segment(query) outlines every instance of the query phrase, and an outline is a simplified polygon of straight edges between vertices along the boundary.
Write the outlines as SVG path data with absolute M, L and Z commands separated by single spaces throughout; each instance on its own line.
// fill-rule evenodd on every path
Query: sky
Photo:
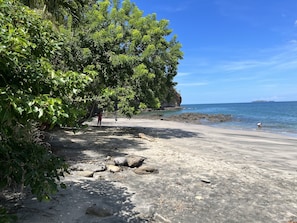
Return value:
M 236 103 L 241 102 L 249 102 L 258 100 L 279 101 L 297 101 L 297 0 L 175 0 L 131 0 L 145 15 L 155 13 L 158 20 L 164 19 L 169 20 L 169 27 L 182 45 L 184 57 L 180 62 L 178 68 L 178 73 L 174 80 L 178 83 L 176 88 L 182 97 L 182 104 Z

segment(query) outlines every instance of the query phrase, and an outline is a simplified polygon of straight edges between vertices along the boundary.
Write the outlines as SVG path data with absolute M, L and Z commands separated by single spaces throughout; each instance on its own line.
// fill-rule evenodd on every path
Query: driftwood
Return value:
M 151 141 L 155 141 L 155 139 L 154 138 L 143 133 L 140 133 L 138 134 L 140 138 L 147 140 L 153 142 Z

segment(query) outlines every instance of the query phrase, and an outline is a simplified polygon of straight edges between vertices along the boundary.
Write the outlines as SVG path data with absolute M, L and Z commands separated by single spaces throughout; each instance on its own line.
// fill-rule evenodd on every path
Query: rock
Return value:
M 107 166 L 107 170 L 109 170 L 111 172 L 116 173 L 114 172 L 119 172 L 123 169 L 119 166 L 111 165 L 109 165 Z
M 127 162 L 128 166 L 134 168 L 132 167 L 137 167 L 141 166 L 143 162 L 145 159 L 145 158 L 141 156 L 131 155 L 129 156 L 127 156 Z
M 197 200 L 203 200 L 203 197 L 199 195 L 196 195 L 195 198 Z
M 112 208 L 106 205 L 100 204 L 102 205 L 98 206 L 96 204 L 92 205 L 93 206 L 87 208 L 86 213 L 86 214 L 93 215 L 99 217 L 104 217 L 111 216 L 113 215 L 113 211 Z
M 111 156 L 107 156 L 104 160 L 106 161 L 111 160 Z
M 103 164 L 100 164 L 96 165 L 94 172 L 102 172 L 106 170 L 107 169 L 106 165 L 102 163 Z
M 88 170 L 88 171 L 92 170 L 94 172 L 101 172 L 106 170 L 106 165 L 103 163 L 99 163 L 95 164 L 91 163 L 77 163 L 79 164 L 72 165 L 70 168 L 71 171 L 83 171 Z
M 193 113 L 183 113 L 183 114 L 168 116 L 170 117 L 166 117 L 166 120 L 173 121 L 189 122 L 193 123 L 210 122 L 216 123 L 219 122 L 225 122 L 230 121 L 232 120 L 232 116 L 227 114 L 211 114 Z
M 153 219 L 157 209 L 157 205 L 155 204 L 141 204 L 143 205 L 139 205 L 135 207 L 137 211 L 139 214 L 138 216 L 144 219 Z
M 168 96 L 170 97 L 164 97 L 167 98 L 171 98 L 166 100 L 161 103 L 161 108 L 164 108 L 162 109 L 169 107 L 180 107 L 180 106 L 182 102 L 182 98 L 180 92 L 179 94 L 173 86 L 170 91 L 169 89 L 169 94 Z
M 72 171 L 83 171 L 84 169 L 82 167 L 78 166 L 71 166 L 70 169 Z
M 134 170 L 134 173 L 139 174 L 150 174 L 155 173 L 153 174 L 159 173 L 158 169 L 153 167 L 147 166 L 142 166 Z
M 90 171 L 87 170 L 83 171 L 77 171 L 77 173 L 79 176 L 88 177 L 93 177 L 94 171 Z
M 120 166 L 127 166 L 127 158 L 125 157 L 117 157 L 113 159 L 115 160 L 114 161 L 115 165 Z
M 201 182 L 208 184 L 212 183 L 211 182 L 208 178 L 201 178 L 201 180 L 200 178 Z

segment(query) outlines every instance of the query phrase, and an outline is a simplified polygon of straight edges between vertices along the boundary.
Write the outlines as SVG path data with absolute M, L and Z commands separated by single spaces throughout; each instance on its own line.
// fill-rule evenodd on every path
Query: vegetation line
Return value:
M 128 0 L 119 1 L 103 0 L 96 1 L 92 0 L 55 1 L 33 0 L 0 0 L 0 137 L 0 191 L 12 187 L 16 188 L 21 184 L 35 194 L 39 200 L 50 199 L 50 195 L 58 190 L 60 186 L 65 187 L 59 181 L 67 167 L 61 159 L 57 157 L 42 143 L 40 131 L 46 127 L 51 128 L 55 126 L 73 126 L 78 127 L 81 122 L 99 109 L 110 111 L 116 110 L 120 114 L 130 117 L 145 108 L 159 108 L 163 102 L 169 101 L 176 93 L 173 79 L 177 73 L 178 62 L 182 58 L 181 45 L 168 27 L 169 23 L 166 19 L 158 21 L 155 14 L 144 16 L 142 11 L 133 3 Z M 3 219 L 7 217 L 6 210 L 0 207 L 1 215 Z

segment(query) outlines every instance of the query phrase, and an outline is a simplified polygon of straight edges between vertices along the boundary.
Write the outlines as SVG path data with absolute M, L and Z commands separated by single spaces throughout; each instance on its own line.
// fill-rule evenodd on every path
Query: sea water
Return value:
M 166 115 L 174 115 L 184 113 L 195 113 L 218 114 L 228 114 L 232 116 L 232 121 L 219 123 L 209 123 L 209 125 L 226 128 L 253 130 L 257 130 L 257 123 L 261 122 L 262 126 L 261 130 L 270 132 L 279 133 L 292 136 L 297 137 L 297 102 L 252 102 L 250 103 L 235 103 L 213 104 L 195 104 L 181 105 L 182 109 L 177 111 L 167 113 Z

